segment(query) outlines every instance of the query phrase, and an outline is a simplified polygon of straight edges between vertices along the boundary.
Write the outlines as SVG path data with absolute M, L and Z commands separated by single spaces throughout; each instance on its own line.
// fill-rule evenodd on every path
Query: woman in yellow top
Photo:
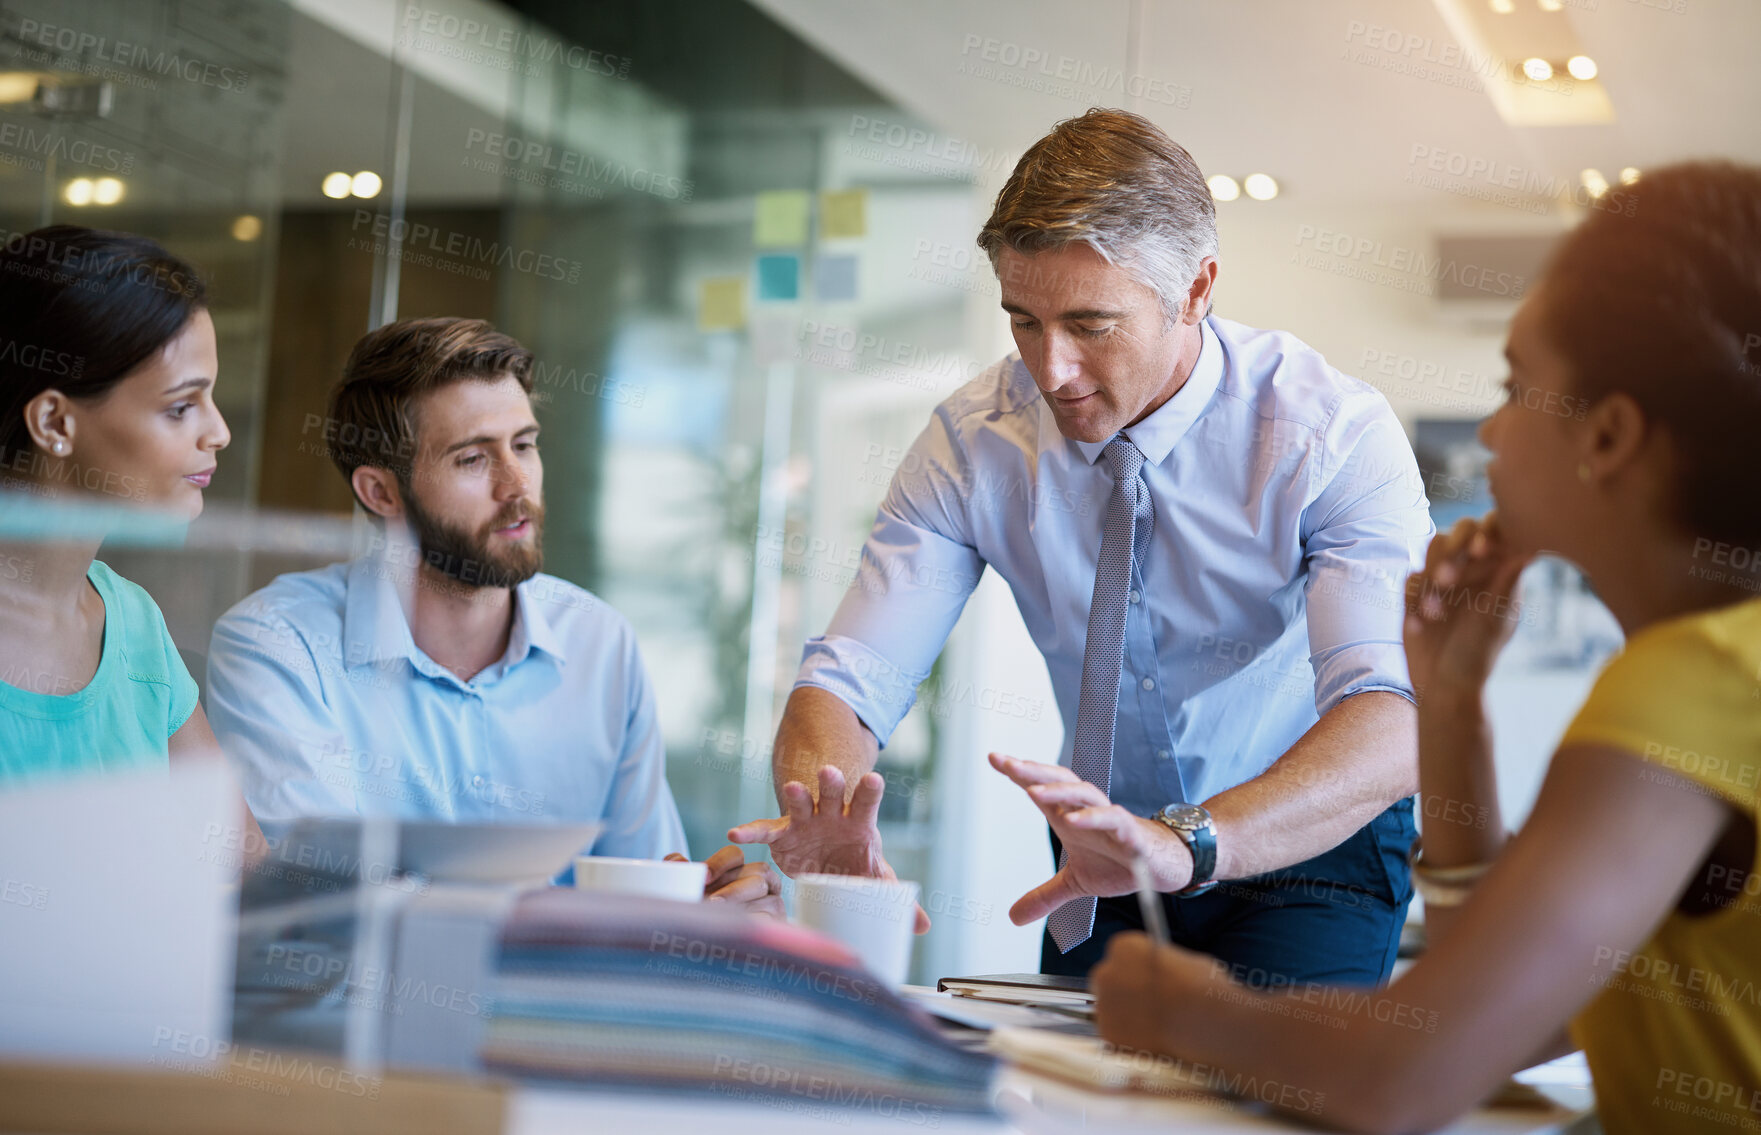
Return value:
M 1390 1133 L 1432 1129 L 1471 1107 L 1518 1069 L 1582 1046 L 1593 1074 L 1602 1126 L 1612 1135 L 1761 1130 L 1761 872 L 1755 828 L 1761 788 L 1761 170 L 1715 163 L 1653 171 L 1566 236 L 1509 329 L 1507 402 L 1481 426 L 1498 513 L 1438 536 L 1408 587 L 1406 649 L 1419 702 L 1420 775 L 1426 825 L 1414 879 L 1426 896 L 1429 951 L 1384 991 L 1254 990 L 1235 983 L 1209 958 L 1122 934 L 1092 976 L 1100 1031 L 1111 1041 L 1217 1067 L 1267 1089 L 1254 1094 L 1330 1127 Z M 1482 687 L 1515 622 L 1510 597 L 1522 567 L 1542 549 L 1579 564 L 1628 635 L 1559 745 L 1528 823 L 1507 840 L 1501 820 Z M 1092 822 L 1076 809 L 1062 819 L 1076 827 Z

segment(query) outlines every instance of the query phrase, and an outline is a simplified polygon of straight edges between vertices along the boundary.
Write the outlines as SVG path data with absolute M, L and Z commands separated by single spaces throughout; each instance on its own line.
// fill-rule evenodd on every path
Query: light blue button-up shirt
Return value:
M 214 628 L 208 663 L 208 719 L 240 773 L 248 805 L 266 826 L 308 815 L 368 815 L 462 822 L 521 823 L 606 823 L 592 853 L 649 858 L 687 849 L 682 827 L 665 775 L 664 747 L 651 690 L 631 626 L 601 599 L 558 578 L 541 574 L 515 588 L 515 618 L 504 656 L 467 682 L 433 661 L 413 640 L 388 552 L 318 570 L 282 576 L 229 611 Z
M 1398 421 L 1378 390 L 1338 372 L 1297 338 L 1209 317 L 1193 372 L 1175 396 L 1124 433 L 1141 450 L 1155 519 L 1149 546 L 1133 571 L 1112 768 L 1111 799 L 1142 816 L 1174 801 L 1200 802 L 1261 774 L 1325 713 L 1348 695 L 1376 689 L 1413 697 L 1402 646 L 1403 588 L 1434 533 L 1416 460 Z M 1047 665 L 1066 730 L 1061 762 L 1070 765 L 1089 612 L 1112 478 L 1098 444 L 1065 439 L 1018 354 L 1011 354 L 943 402 L 895 471 L 853 583 L 824 635 L 808 640 L 796 684 L 820 687 L 844 699 L 883 744 L 909 709 L 986 564 L 1003 576 Z

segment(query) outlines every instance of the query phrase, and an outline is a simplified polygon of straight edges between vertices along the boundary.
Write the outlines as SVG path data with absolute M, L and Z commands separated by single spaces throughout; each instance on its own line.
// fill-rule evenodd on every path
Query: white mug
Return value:
M 874 976 L 895 987 L 903 983 L 907 975 L 915 929 L 915 914 L 920 885 L 912 882 L 843 875 L 805 874 L 793 877 L 798 923 L 825 934 L 851 949 Z
M 578 889 L 606 893 L 634 894 L 686 902 L 702 901 L 707 881 L 707 863 L 594 856 L 578 856 L 575 860 L 575 885 Z

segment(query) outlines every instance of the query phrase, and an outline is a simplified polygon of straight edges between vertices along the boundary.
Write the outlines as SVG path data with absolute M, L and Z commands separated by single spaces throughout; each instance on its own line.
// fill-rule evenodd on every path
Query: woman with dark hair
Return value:
M 0 497 L 14 514 L 27 498 L 55 505 L 109 500 L 193 520 L 229 433 L 212 397 L 217 373 L 216 341 L 202 283 L 191 267 L 145 237 L 56 225 L 9 238 L 0 249 Z M 97 534 L 23 538 L 0 519 L 0 788 L 51 776 L 165 765 L 168 760 L 218 751 L 189 676 L 151 597 L 95 559 L 100 540 Z
M 1647 172 L 1618 209 L 1599 211 L 1566 236 L 1509 330 L 1507 402 L 1481 426 L 1498 512 L 1438 536 L 1407 590 L 1406 650 L 1418 696 L 1423 848 L 1414 852 L 1414 880 L 1427 905 L 1428 953 L 1384 991 L 1250 989 L 1199 955 L 1121 935 L 1092 978 L 1101 1033 L 1115 1043 L 1208 1064 L 1280 1089 L 1257 1095 L 1329 1126 L 1391 1133 L 1433 1129 L 1485 1097 L 1516 1070 L 1581 1046 L 1592 1071 L 1603 1129 L 1615 1135 L 1761 1128 L 1761 867 L 1755 838 L 1761 783 L 1761 304 L 1761 170 L 1711 162 Z M 1624 628 L 1628 642 L 1602 673 L 1557 749 L 1528 823 L 1508 837 L 1500 818 L 1483 685 L 1518 616 L 1512 594 L 1522 567 L 1543 550 L 1577 563 Z

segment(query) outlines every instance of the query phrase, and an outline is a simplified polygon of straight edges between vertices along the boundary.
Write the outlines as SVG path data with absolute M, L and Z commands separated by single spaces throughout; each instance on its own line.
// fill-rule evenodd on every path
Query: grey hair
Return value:
M 1189 153 L 1149 120 L 1126 110 L 1095 108 L 1080 116 L 1062 121 L 1024 153 L 1000 192 L 977 241 L 997 271 L 1004 247 L 1028 256 L 1082 242 L 1156 293 L 1169 324 L 1176 320 L 1204 258 L 1217 256 L 1215 205 L 1204 177 Z

